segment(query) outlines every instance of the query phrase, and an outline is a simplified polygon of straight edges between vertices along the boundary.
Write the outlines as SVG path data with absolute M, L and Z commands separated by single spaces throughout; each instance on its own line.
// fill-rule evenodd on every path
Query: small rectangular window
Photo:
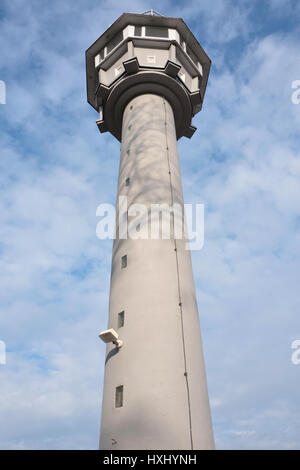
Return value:
M 120 328 L 124 326 L 124 324 L 125 312 L 123 311 L 121 312 L 119 312 L 118 315 L 118 328 Z
M 121 385 L 116 387 L 115 396 L 115 407 L 118 408 L 123 406 L 123 385 Z
M 134 29 L 134 36 L 141 36 L 142 34 L 142 27 L 140 26 L 135 26 Z
M 168 38 L 168 29 L 166 28 L 154 26 L 146 26 L 146 36 L 155 37 Z
M 126 179 L 125 185 L 128 186 L 130 185 L 130 179 L 128 176 Z
M 126 268 L 127 266 L 127 255 L 123 255 L 125 256 L 122 256 L 121 262 L 121 266 L 122 268 Z

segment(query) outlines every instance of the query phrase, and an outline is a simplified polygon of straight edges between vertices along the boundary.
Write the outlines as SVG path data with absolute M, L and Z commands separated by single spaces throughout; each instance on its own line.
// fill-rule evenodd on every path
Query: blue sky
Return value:
M 122 4 L 118 1 L 72 1 L 2 0 L 0 8 L 0 80 L 6 81 L 7 105 L 0 105 L 1 168 L 0 173 L 0 338 L 7 346 L 7 365 L 0 365 L 0 449 L 81 449 L 98 448 L 104 349 L 96 334 L 107 324 L 111 242 L 96 239 L 96 209 L 99 203 L 115 203 L 120 144 L 107 134 L 100 135 L 95 124 L 98 115 L 86 102 L 84 51 L 125 11 L 138 13 L 153 8 L 165 15 L 183 17 L 213 61 L 203 111 L 193 120 L 198 129 L 192 139 L 179 142 L 185 202 L 205 204 L 205 246 L 192 254 L 216 443 L 218 449 L 295 449 L 300 448 L 300 418 L 299 401 L 300 367 L 291 363 L 291 342 L 300 338 L 299 312 L 300 202 L 300 105 L 291 104 L 292 82 L 300 79 L 300 3 L 292 0 L 253 1 L 207 0 L 184 2 L 128 0 Z

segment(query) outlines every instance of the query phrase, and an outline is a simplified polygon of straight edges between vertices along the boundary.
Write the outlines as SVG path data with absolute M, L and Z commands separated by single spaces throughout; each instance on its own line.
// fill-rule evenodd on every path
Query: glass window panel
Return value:
M 159 37 L 168 38 L 168 29 L 166 28 L 154 26 L 146 26 L 146 36 L 155 37 Z
M 125 312 L 123 311 L 121 312 L 119 312 L 118 315 L 118 328 L 120 328 L 124 326 Z
M 107 54 L 111 52 L 123 39 L 123 31 L 121 30 L 118 34 L 113 37 L 107 45 Z
M 197 67 L 197 64 L 198 60 L 196 56 L 190 48 L 186 47 L 186 51 L 189 56 L 192 60 Z
M 134 35 L 137 36 L 141 36 L 142 32 L 142 27 L 140 26 L 135 26 L 134 29 Z

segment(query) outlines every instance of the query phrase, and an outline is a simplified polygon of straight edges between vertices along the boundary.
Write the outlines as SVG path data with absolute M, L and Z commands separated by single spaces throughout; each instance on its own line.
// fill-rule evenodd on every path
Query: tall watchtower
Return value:
M 186 248 L 186 240 L 174 237 L 174 219 L 170 238 L 128 239 L 117 236 L 113 246 L 108 329 L 101 338 L 111 342 L 107 345 L 103 398 L 100 449 L 212 449 L 214 445 L 199 321 L 190 253 Z M 184 136 L 190 138 L 196 130 L 191 121 L 193 116 L 201 110 L 210 68 L 211 61 L 182 19 L 162 16 L 150 10 L 150 14 L 123 14 L 86 52 L 87 87 L 88 101 L 100 115 L 97 124 L 100 132 L 109 132 L 121 142 L 120 167 L 118 185 L 118 198 L 127 196 L 127 205 L 142 204 L 150 210 L 153 204 L 184 205 L 176 140 Z M 116 233 L 119 233 L 120 216 L 117 212 Z M 114 334 L 118 334 L 122 341 L 114 341 Z

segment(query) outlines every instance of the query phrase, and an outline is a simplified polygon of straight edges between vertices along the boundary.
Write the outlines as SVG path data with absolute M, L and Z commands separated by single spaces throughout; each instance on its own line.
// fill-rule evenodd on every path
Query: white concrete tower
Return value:
M 116 331 L 123 344 L 108 343 L 105 364 L 100 448 L 109 450 L 146 449 L 213 449 L 214 445 L 199 321 L 190 253 L 186 248 L 186 240 L 174 237 L 174 220 L 171 215 L 171 237 L 154 239 L 149 233 L 149 239 L 119 239 L 119 213 L 117 213 L 116 226 L 117 237 L 113 247 L 108 328 Z M 191 124 L 192 117 L 201 109 L 210 68 L 211 61 L 182 19 L 160 16 L 151 10 L 150 14 L 124 14 L 86 51 L 88 101 L 100 114 L 97 124 L 101 132 L 109 131 L 122 143 L 117 197 L 126 196 L 129 209 L 133 204 L 144 204 L 149 212 L 152 204 L 183 205 L 183 200 L 177 142 L 182 136 L 191 137 L 196 129 Z M 124 214 L 128 223 L 143 226 L 143 216 L 131 212 Z M 107 333 L 106 341 L 115 338 Z

